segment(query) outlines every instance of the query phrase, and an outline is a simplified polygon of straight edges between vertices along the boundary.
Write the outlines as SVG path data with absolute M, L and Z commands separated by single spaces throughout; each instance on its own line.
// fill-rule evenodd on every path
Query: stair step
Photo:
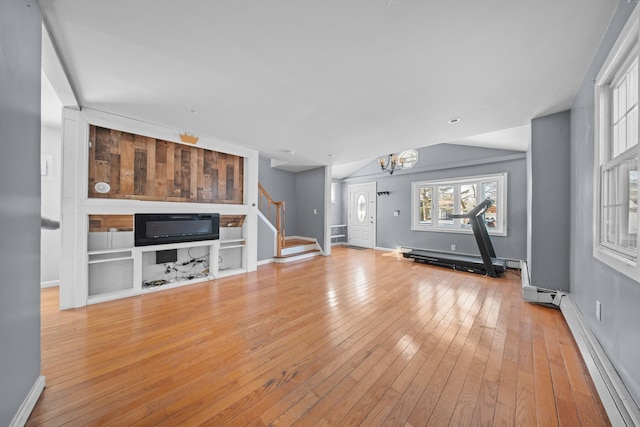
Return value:
M 281 254 L 284 256 L 285 255 L 290 255 L 302 253 L 311 250 L 316 250 L 318 249 L 314 241 L 312 244 L 310 241 L 309 244 L 293 246 L 286 247 L 282 248 Z
M 283 255 L 279 257 L 275 256 L 275 261 L 278 263 L 282 263 L 294 261 L 314 257 L 320 255 L 320 250 L 316 249 L 312 249 L 306 251 L 293 253 L 287 255 Z
M 304 245 L 311 245 L 315 244 L 315 241 L 310 240 L 298 239 L 286 239 L 283 247 L 287 248 L 290 247 Z

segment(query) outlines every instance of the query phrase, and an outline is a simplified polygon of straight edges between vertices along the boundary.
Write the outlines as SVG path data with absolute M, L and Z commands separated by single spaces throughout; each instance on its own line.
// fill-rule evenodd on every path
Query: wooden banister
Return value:
M 282 248 L 284 247 L 285 235 L 285 201 L 275 201 L 259 182 L 258 184 L 260 194 L 259 201 L 259 209 L 269 220 L 275 227 L 277 231 L 277 252 L 276 256 L 279 257 L 282 255 Z M 273 205 L 275 209 L 275 222 L 271 216 L 271 206 Z M 266 214 L 263 208 L 263 200 L 266 200 L 267 205 L 266 208 Z

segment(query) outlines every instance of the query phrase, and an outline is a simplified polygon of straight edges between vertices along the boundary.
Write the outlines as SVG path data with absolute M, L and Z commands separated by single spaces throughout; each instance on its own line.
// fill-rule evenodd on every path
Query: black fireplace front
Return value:
M 135 214 L 134 228 L 135 242 L 135 246 L 143 246 L 194 241 L 213 240 L 219 239 L 219 227 L 220 215 L 217 213 L 204 213 L 194 214 L 187 213 L 183 214 Z

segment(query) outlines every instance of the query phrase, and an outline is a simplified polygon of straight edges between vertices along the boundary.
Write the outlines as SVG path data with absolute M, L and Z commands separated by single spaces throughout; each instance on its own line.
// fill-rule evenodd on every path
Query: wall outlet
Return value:
M 600 301 L 597 300 L 596 303 L 596 316 L 597 320 L 601 321 L 601 305 Z
M 393 216 L 397 216 L 395 217 L 399 216 L 400 212 L 399 210 L 395 210 L 393 213 Z
M 451 251 L 456 251 L 456 246 L 455 244 L 451 244 L 450 249 L 451 247 Z

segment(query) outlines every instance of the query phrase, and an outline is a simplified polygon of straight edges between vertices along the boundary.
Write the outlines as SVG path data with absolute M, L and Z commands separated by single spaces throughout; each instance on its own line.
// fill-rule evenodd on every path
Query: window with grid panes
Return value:
M 490 233 L 496 235 L 506 235 L 507 224 L 506 207 L 506 174 L 470 177 L 448 180 L 426 181 L 412 183 L 412 229 L 419 231 L 463 232 L 471 232 L 471 227 L 468 219 L 451 219 L 450 214 L 467 213 L 475 207 L 477 203 L 487 198 L 492 199 L 494 203 L 485 213 L 485 222 Z
M 640 278 L 640 271 L 638 267 L 638 156 L 639 152 L 638 139 L 639 130 L 638 93 L 639 88 L 638 31 L 638 14 L 634 13 L 620 35 L 596 79 L 596 119 L 595 148 L 596 202 L 595 206 L 596 226 L 594 242 L 594 256 L 607 264 L 636 279 Z

